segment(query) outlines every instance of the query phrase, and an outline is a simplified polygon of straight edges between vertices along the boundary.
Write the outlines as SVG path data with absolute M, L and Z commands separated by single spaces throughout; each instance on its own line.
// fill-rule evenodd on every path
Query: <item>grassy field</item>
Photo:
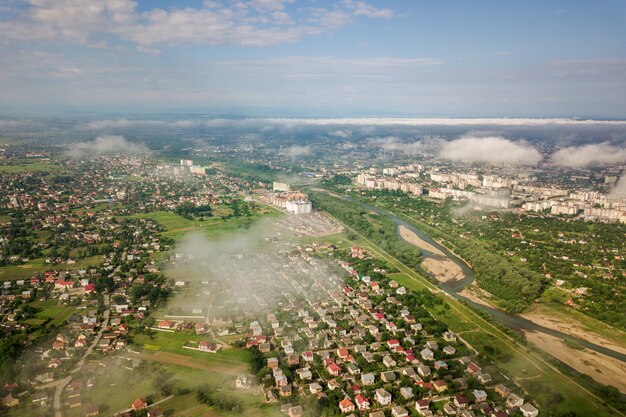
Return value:
M 201 231 L 208 236 L 213 236 L 230 232 L 243 228 L 263 216 L 275 216 L 279 214 L 277 211 L 262 207 L 250 217 L 242 217 L 227 219 L 223 220 L 219 218 L 211 218 L 203 221 L 186 219 L 174 213 L 162 211 L 144 214 L 139 214 L 132 216 L 138 218 L 149 218 L 154 220 L 167 229 L 161 235 L 176 240 L 181 238 L 187 233 L 194 231 Z
M 117 366 L 107 359 L 105 367 L 99 366 L 94 374 L 80 376 L 85 384 L 88 378 L 94 377 L 94 387 L 86 388 L 84 384 L 81 396 L 82 406 L 71 409 L 66 405 L 64 410 L 67 417 L 84 417 L 84 407 L 89 404 L 100 405 L 100 416 L 110 416 L 129 407 L 133 400 L 139 397 L 146 398 L 151 403 L 164 399 L 158 406 L 163 410 L 166 416 L 195 417 L 211 417 L 215 416 L 236 417 L 243 415 L 247 417 L 279 417 L 280 414 L 276 406 L 269 407 L 264 404 L 260 396 L 234 391 L 235 375 L 222 373 L 218 370 L 209 371 L 160 361 L 160 371 L 175 390 L 182 389 L 190 390 L 188 394 L 178 395 L 168 399 L 156 391 L 153 382 L 156 375 L 139 370 L 132 371 L 125 366 L 130 365 L 123 360 Z M 235 413 L 218 411 L 198 402 L 194 390 L 205 384 L 223 387 L 224 391 L 240 399 L 245 408 L 243 413 Z M 150 357 L 142 356 L 143 361 L 151 361 Z M 14 415 L 25 416 L 21 412 Z
M 238 349 L 223 349 L 216 353 L 207 353 L 183 348 L 184 344 L 189 341 L 195 341 L 208 340 L 208 337 L 179 332 L 172 333 L 155 331 L 152 335 L 135 335 L 134 342 L 151 351 L 158 351 L 171 353 L 196 359 L 203 364 L 212 364 L 216 362 L 235 365 L 242 364 L 246 364 L 249 358 L 249 351 Z
M 66 321 L 70 316 L 78 311 L 76 307 L 59 304 L 56 299 L 50 299 L 42 302 L 40 301 L 31 302 L 29 305 L 39 310 L 35 316 L 25 320 L 26 323 L 32 326 L 38 326 L 38 329 L 28 335 L 31 340 L 37 340 L 43 333 L 43 328 L 39 327 L 46 323 L 46 326 L 59 326 L 66 322 Z
M 0 165 L 0 172 L 7 173 L 18 173 L 22 172 L 43 171 L 54 171 L 60 167 L 53 162 L 44 161 L 37 159 L 20 159 L 18 160 L 13 160 L 3 161 Z
M 0 267 L 0 280 L 13 280 L 26 279 L 30 278 L 35 274 L 43 269 L 45 264 L 43 259 L 39 258 L 40 259 L 34 259 L 22 265 L 12 265 Z
M 91 404 L 100 406 L 100 416 L 108 416 L 128 408 L 137 397 L 147 398 L 150 402 L 163 398 L 156 394 L 152 384 L 151 378 L 138 372 L 134 372 L 121 366 L 117 366 L 109 360 L 103 362 L 106 366 L 98 365 L 95 373 L 81 375 L 76 378 L 83 380 L 83 389 L 81 393 L 81 406 L 74 408 L 69 408 L 65 403 L 64 412 L 65 417 L 84 417 L 84 406 Z M 87 388 L 86 384 L 89 378 L 95 379 L 93 388 Z M 67 392 L 63 398 L 67 402 Z M 122 362 L 122 366 L 128 365 Z
M 58 303 L 56 299 L 49 299 L 43 302 L 39 301 L 35 301 L 29 304 L 40 311 L 36 315 L 36 319 L 45 320 L 51 319 L 50 324 L 58 325 L 66 321 L 69 316 L 75 312 L 76 308 L 72 306 L 68 306 Z
M 76 261 L 76 263 L 72 264 L 61 263 L 56 265 L 46 264 L 43 258 L 34 259 L 22 265 L 12 265 L 0 267 L 0 280 L 11 280 L 28 279 L 37 273 L 52 269 L 72 270 L 85 269 L 99 264 L 102 260 L 102 256 L 92 256 Z
M 420 290 L 427 288 L 441 296 L 449 307 L 445 312 L 440 308 L 431 311 L 436 318 L 447 324 L 452 331 L 461 332 L 468 342 L 476 344 L 476 348 L 483 353 L 487 351 L 484 347 L 489 346 L 494 353 L 486 358 L 491 360 L 511 377 L 544 408 L 548 406 L 561 412 L 575 412 L 579 415 L 610 416 L 619 416 L 619 412 L 604 405 L 602 399 L 577 382 L 561 373 L 558 369 L 539 354 L 526 347 L 477 314 L 473 310 L 454 298 L 445 294 L 426 278 L 382 250 L 360 235 L 361 245 L 373 254 L 399 269 L 404 275 L 396 274 L 395 279 L 410 290 Z

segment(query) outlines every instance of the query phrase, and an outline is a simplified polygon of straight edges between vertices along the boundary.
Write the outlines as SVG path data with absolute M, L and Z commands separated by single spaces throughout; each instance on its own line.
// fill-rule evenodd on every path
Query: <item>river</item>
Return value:
M 510 314 L 500 309 L 477 303 L 465 297 L 460 294 L 466 286 L 472 283 L 475 277 L 474 271 L 461 259 L 430 237 L 427 233 L 404 220 L 382 209 L 344 195 L 342 197 L 362 205 L 366 208 L 387 217 L 398 226 L 397 234 L 402 238 L 398 227 L 403 226 L 425 241 L 437 248 L 462 269 L 465 276 L 462 280 L 449 281 L 445 283 L 435 282 L 436 285 L 448 294 L 482 311 L 489 313 L 495 321 L 519 333 L 527 331 L 541 332 L 565 340 L 570 340 L 583 347 L 626 363 L 626 355 L 608 348 L 604 346 L 592 343 L 557 330 L 542 326 L 522 317 Z M 429 252 L 420 248 L 423 257 L 428 258 L 434 255 Z

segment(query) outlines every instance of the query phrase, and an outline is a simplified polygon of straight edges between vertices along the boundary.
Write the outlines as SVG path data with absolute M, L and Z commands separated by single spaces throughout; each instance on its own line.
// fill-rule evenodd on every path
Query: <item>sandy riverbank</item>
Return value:
M 601 345 L 612 350 L 625 354 L 626 354 L 626 348 L 593 332 L 586 329 L 578 323 L 574 322 L 566 322 L 557 317 L 551 316 L 547 316 L 539 312 L 529 312 L 521 315 L 523 317 L 541 326 L 559 331 L 595 344 Z
M 470 285 L 458 293 L 461 296 L 466 298 L 471 301 L 484 306 L 494 308 L 500 308 L 495 305 L 488 302 L 490 294 L 483 290 L 478 287 L 474 280 Z
M 621 392 L 626 392 L 626 381 L 622 378 L 626 371 L 626 363 L 602 354 L 585 349 L 579 350 L 568 347 L 561 339 L 541 332 L 524 332 L 526 337 L 540 349 L 557 358 L 578 371 L 589 375 L 599 382 L 616 386 Z M 420 248 L 436 254 L 434 258 L 424 259 L 421 266 L 429 271 L 441 282 L 465 277 L 462 270 L 448 258 L 438 249 L 404 227 L 400 226 L 399 231 L 402 238 Z M 560 331 L 595 344 L 601 345 L 620 353 L 626 354 L 626 349 L 620 345 L 586 329 L 581 324 L 574 322 L 567 322 L 553 316 L 547 316 L 539 312 L 531 312 L 520 315 L 538 325 Z M 489 303 L 489 296 L 481 294 L 482 290 L 474 283 L 458 294 L 483 306 L 496 307 Z
M 527 339 L 533 343 L 540 349 L 560 360 L 578 371 L 591 377 L 602 384 L 614 386 L 623 393 L 626 393 L 626 381 L 623 376 L 626 375 L 626 363 L 602 354 L 584 349 L 580 350 L 569 347 L 559 338 L 544 333 L 524 331 L 524 333 Z
M 399 226 L 399 233 L 403 239 L 421 249 L 434 254 L 434 257 L 423 258 L 420 266 L 430 273 L 440 282 L 447 282 L 453 280 L 460 280 L 466 277 L 460 267 L 449 258 L 440 250 L 431 244 L 425 241 L 404 226 Z

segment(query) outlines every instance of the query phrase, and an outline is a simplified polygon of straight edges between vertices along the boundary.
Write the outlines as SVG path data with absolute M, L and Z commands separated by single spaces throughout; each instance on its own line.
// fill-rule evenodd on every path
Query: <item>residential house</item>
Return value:
M 371 385 L 375 383 L 375 375 L 372 373 L 366 373 L 361 375 L 361 381 L 363 385 Z
M 483 390 L 473 390 L 472 393 L 475 399 L 475 402 L 478 403 L 480 402 L 487 401 L 487 395 L 485 391 Z
M 322 392 L 322 387 L 319 383 L 315 382 L 314 382 L 309 385 L 309 390 L 311 394 L 318 394 Z
M 408 368 L 403 368 L 401 371 L 402 375 L 406 376 L 414 380 L 417 375 L 415 371 L 412 367 L 406 367 Z
M 443 348 L 443 353 L 448 356 L 454 355 L 456 353 L 456 349 L 453 347 L 448 345 Z
M 455 407 L 448 403 L 445 403 L 443 407 L 443 411 L 448 415 L 456 415 L 457 413 L 457 411 Z
M 350 374 L 353 375 L 357 375 L 361 373 L 361 370 L 356 364 L 352 363 L 348 363 L 347 365 L 347 369 Z
M 481 369 L 480 366 L 479 366 L 473 362 L 470 362 L 467 366 L 467 372 L 471 374 L 476 374 L 480 373 Z
M 330 375 L 337 376 L 338 376 L 341 374 L 342 370 L 341 366 L 340 366 L 336 363 L 332 363 L 327 367 L 327 371 L 328 371 Z
M 439 393 L 441 393 L 447 389 L 447 382 L 443 380 L 439 379 L 432 382 L 434 389 Z
M 391 408 L 392 416 L 395 417 L 408 417 L 408 412 L 404 407 L 400 406 L 395 406 Z
M 490 383 L 492 380 L 492 376 L 488 373 L 481 373 L 477 378 L 478 382 L 479 382 L 484 385 Z
M 357 394 L 355 398 L 356 403 L 357 407 L 360 411 L 368 410 L 370 407 L 370 401 L 365 397 L 360 394 Z
M 434 354 L 432 350 L 428 348 L 424 348 L 420 353 L 423 360 L 434 360 Z
M 466 397 L 461 394 L 458 393 L 454 395 L 454 401 L 453 399 L 454 405 L 458 408 L 463 409 L 468 407 L 469 405 L 469 401 Z
M 431 370 L 429 366 L 421 364 L 417 368 L 419 375 L 423 377 L 426 377 L 431 374 Z
M 522 406 L 524 402 L 524 398 L 514 393 L 511 393 L 507 398 L 506 403 L 508 407 L 520 407 Z
M 511 393 L 511 389 L 502 384 L 497 384 L 495 387 L 495 392 L 501 396 L 503 398 L 507 398 Z
M 378 403 L 382 406 L 385 406 L 390 404 L 392 399 L 392 395 L 387 391 L 384 389 L 380 388 L 375 391 L 375 398 Z
M 346 413 L 351 412 L 355 410 L 355 406 L 353 402 L 348 398 L 345 398 L 345 399 L 339 402 L 339 407 L 342 413 Z
M 292 393 L 292 388 L 291 384 L 286 384 L 288 385 L 282 386 L 280 387 L 279 392 L 281 397 L 290 396 Z
M 400 390 L 400 394 L 403 398 L 407 400 L 412 398 L 414 395 L 413 391 L 411 387 L 402 387 Z
M 392 368 L 396 366 L 397 364 L 396 362 L 391 356 L 387 355 L 383 358 L 383 364 L 388 368 Z
M 529 403 L 524 403 L 519 409 L 523 416 L 526 417 L 537 417 L 539 413 L 539 410 L 531 404 Z
M 308 368 L 301 368 L 296 370 L 296 374 L 302 379 L 304 380 L 308 380 L 312 379 L 313 376 L 311 370 Z
M 164 415 L 164 411 L 160 408 L 158 407 L 154 407 L 147 412 L 147 417 L 163 417 Z
M 424 411 L 430 410 L 429 409 L 430 403 L 428 400 L 422 399 L 415 402 L 415 408 L 417 412 L 423 415 Z
M 386 371 L 381 373 L 381 380 L 388 383 L 388 382 L 392 382 L 396 380 L 396 375 L 394 371 Z
M 134 400 L 131 405 L 131 408 L 136 411 L 144 409 L 148 407 L 148 403 L 146 399 L 142 398 L 138 398 Z

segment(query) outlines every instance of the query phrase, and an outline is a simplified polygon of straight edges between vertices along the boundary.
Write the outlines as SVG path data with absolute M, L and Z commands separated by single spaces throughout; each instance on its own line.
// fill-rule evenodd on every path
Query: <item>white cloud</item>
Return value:
M 341 138 L 346 139 L 352 136 L 352 131 L 350 130 L 337 130 L 329 132 L 329 135 Z
M 19 0 L 8 14 L 10 18 L 0 21 L 0 39 L 19 41 L 62 41 L 96 47 L 102 47 L 102 37 L 114 36 L 121 40 L 135 42 L 139 51 L 153 54 L 158 53 L 158 48 L 164 45 L 193 44 L 232 44 L 250 46 L 265 46 L 293 42 L 307 36 L 313 36 L 350 23 L 353 15 L 375 18 L 390 18 L 396 16 L 390 9 L 379 9 L 360 1 L 330 8 L 303 8 L 298 14 L 288 10 L 287 6 L 292 0 L 252 0 L 247 2 L 205 1 L 203 6 L 198 8 L 154 8 L 144 12 L 138 12 L 136 2 L 129 0 Z
M 312 147 L 307 145 L 303 146 L 293 145 L 285 150 L 285 153 L 292 158 L 299 158 L 307 156 L 312 155 L 313 151 Z
M 113 135 L 101 135 L 91 142 L 82 142 L 71 145 L 71 149 L 67 152 L 69 156 L 76 159 L 81 159 L 95 157 L 105 154 L 136 155 L 143 155 L 151 153 L 144 143 L 136 143 L 127 141 L 123 136 Z
M 392 136 L 388 136 L 386 137 L 372 138 L 368 140 L 368 143 L 373 146 L 379 147 L 388 152 L 398 152 L 407 155 L 415 155 L 420 152 L 426 150 L 426 145 L 423 141 L 403 142 L 399 138 Z
M 383 126 L 534 126 L 557 125 L 605 125 L 626 126 L 626 121 L 618 120 L 584 120 L 565 118 L 323 118 L 266 118 L 267 122 L 326 126 L 327 125 Z
M 572 146 L 563 148 L 558 150 L 552 155 L 551 160 L 554 164 L 562 166 L 581 168 L 591 166 L 597 166 L 616 163 L 622 163 L 626 162 L 626 148 L 612 145 L 606 142 L 595 144 L 589 144 L 581 146 Z
M 365 16 L 371 18 L 380 18 L 387 19 L 395 17 L 396 15 L 392 10 L 385 8 L 377 8 L 369 4 L 362 1 L 344 0 L 343 3 L 347 7 L 352 10 L 355 15 L 360 16 Z
M 473 136 L 466 136 L 446 143 L 439 153 L 441 157 L 449 160 L 471 162 L 504 164 L 513 165 L 533 165 L 538 163 L 542 158 L 538 150 L 528 143 L 521 141 L 514 141 L 498 136 L 479 137 Z
M 604 125 L 611 126 L 626 126 L 626 121 L 585 120 L 565 119 L 510 119 L 504 118 L 484 119 L 465 119 L 447 118 L 433 119 L 411 118 L 332 118 L 328 119 L 282 118 L 218 119 L 185 119 L 169 121 L 159 120 L 121 119 L 98 120 L 87 123 L 83 127 L 96 130 L 117 129 L 132 127 L 186 128 L 191 127 L 226 127 L 257 128 L 261 127 L 265 130 L 271 130 L 275 127 L 316 126 L 356 127 L 367 132 L 369 128 L 375 126 L 408 126 L 495 126 L 514 127 L 563 125 L 584 126 Z M 349 137 L 353 132 L 349 129 L 344 128 L 330 131 L 330 135 L 338 137 Z
M 626 172 L 624 172 L 616 184 L 611 190 L 609 195 L 613 198 L 618 199 L 626 199 Z

